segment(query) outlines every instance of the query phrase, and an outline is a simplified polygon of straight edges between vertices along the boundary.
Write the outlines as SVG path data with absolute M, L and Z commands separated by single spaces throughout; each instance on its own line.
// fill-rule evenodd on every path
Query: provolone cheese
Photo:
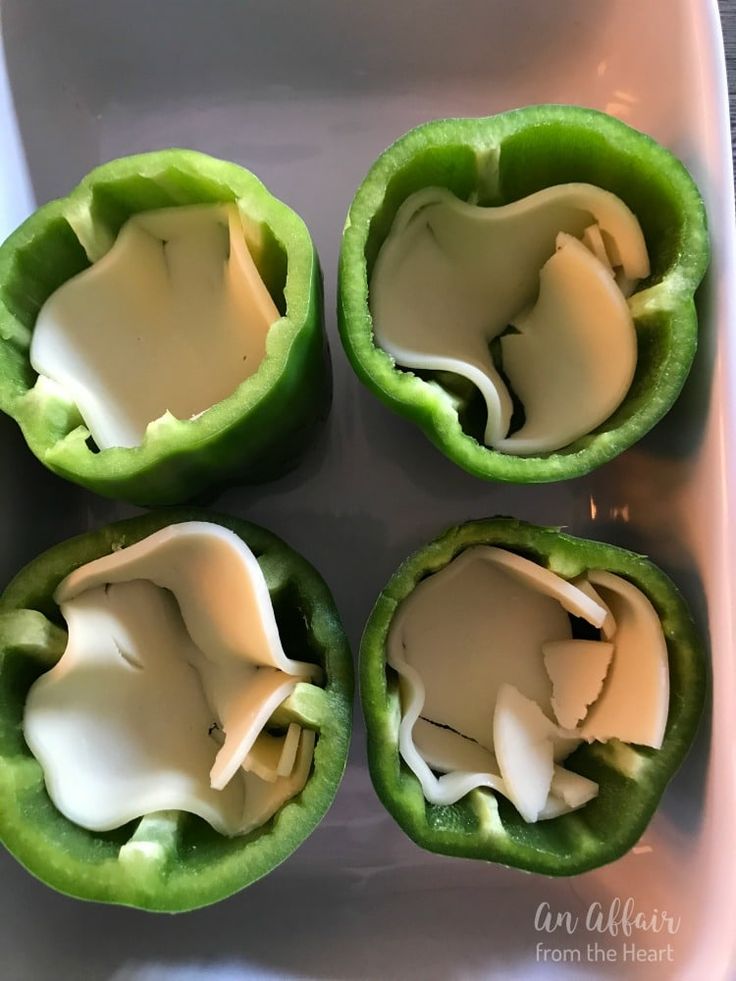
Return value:
M 661 748 L 669 711 L 669 674 L 667 648 L 659 616 L 646 596 L 630 582 L 609 572 L 591 571 L 588 577 L 613 613 L 617 627 L 614 639 L 615 651 L 601 695 L 589 711 L 580 733 L 588 741 L 616 739 L 629 743 Z
M 588 593 L 535 562 L 507 550 L 491 546 L 476 546 L 464 553 L 481 558 L 504 569 L 511 575 L 544 595 L 557 600 L 568 613 L 586 620 L 594 627 L 602 627 L 609 610 Z
M 539 820 L 549 820 L 579 809 L 598 795 L 599 786 L 587 778 L 558 766 L 555 766 L 548 799 L 539 815 Z
M 572 639 L 567 641 L 547 642 L 542 648 L 546 670 L 553 686 L 552 707 L 558 722 L 563 728 L 574 729 L 585 716 L 589 706 L 599 697 L 614 651 L 614 645 L 610 643 Z
M 293 724 L 279 739 L 262 732 L 270 717 L 302 679 L 318 676 L 315 666 L 287 658 L 283 650 L 265 580 L 255 557 L 236 535 L 214 524 L 191 522 L 173 525 L 134 545 L 83 566 L 62 582 L 55 596 L 68 623 L 68 646 L 58 663 L 32 686 L 26 704 L 24 731 L 30 748 L 42 764 L 49 794 L 58 808 L 73 821 L 92 830 L 108 830 L 155 811 L 184 810 L 200 815 L 225 835 L 243 833 L 294 793 L 311 762 L 312 735 L 305 738 L 299 725 Z
M 32 336 L 30 359 L 34 370 L 58 383 L 75 403 L 98 448 L 141 445 L 149 424 L 167 414 L 186 420 L 196 416 L 232 394 L 258 368 L 264 358 L 269 327 L 280 317 L 247 248 L 241 217 L 235 204 L 176 207 L 137 214 L 127 221 L 109 251 L 93 265 L 58 288 L 41 307 Z
M 242 773 L 246 803 L 246 813 L 239 833 L 244 834 L 261 826 L 269 820 L 290 800 L 303 790 L 308 780 L 311 767 L 316 736 L 312 730 L 302 729 L 295 760 L 291 773 L 273 782 L 265 782 L 252 773 Z
M 194 641 L 214 664 L 237 664 L 241 661 L 278 670 L 300 677 L 316 677 L 320 672 L 316 666 L 287 658 L 283 650 L 266 581 L 256 558 L 244 542 L 233 532 L 219 525 L 201 521 L 190 521 L 170 525 L 134 544 L 88 563 L 73 572 L 62 581 L 55 594 L 56 602 L 60 604 L 97 585 L 141 579 L 146 579 L 172 592 L 177 599 L 187 628 Z
M 224 834 L 236 834 L 243 821 L 245 802 L 243 782 L 235 781 L 221 792 L 211 789 L 208 775 L 219 747 L 209 734 L 214 719 L 193 666 L 200 655 L 186 632 L 173 596 L 141 580 L 89 590 L 61 606 L 70 636 L 64 656 L 31 687 L 25 706 L 24 736 L 32 752 L 43 767 L 47 790 L 56 807 L 70 820 L 93 831 L 108 831 L 142 815 L 163 810 L 185 810 L 199 815 Z
M 539 297 L 531 310 L 514 319 L 515 333 L 500 338 L 504 371 L 524 408 L 525 422 L 516 433 L 493 443 L 497 449 L 521 455 L 545 453 L 567 445 L 601 425 L 623 401 L 633 379 L 637 358 L 636 332 L 628 305 L 609 270 L 578 239 L 560 233 L 556 252 L 541 269 Z
M 666 650 L 658 616 L 642 593 L 625 580 L 607 573 L 593 572 L 570 582 L 526 558 L 497 547 L 473 546 L 418 584 L 398 608 L 389 629 L 386 659 L 399 675 L 401 704 L 398 741 L 401 757 L 420 781 L 425 799 L 436 804 L 452 804 L 476 788 L 486 788 L 509 798 L 527 821 L 548 820 L 580 808 L 598 794 L 598 785 L 558 765 L 586 739 L 625 738 L 624 731 L 651 746 L 663 734 L 669 703 Z M 572 639 L 568 612 L 600 628 L 606 641 Z M 624 691 L 642 681 L 644 686 L 632 697 Z M 634 704 L 633 711 L 620 709 L 626 698 Z M 645 666 L 637 681 L 636 658 Z M 631 719 L 640 713 L 638 730 Z
M 251 772 L 267 782 L 272 782 L 277 779 L 279 762 L 283 749 L 285 737 L 274 736 L 266 732 L 260 732 L 243 763 L 243 767 L 247 772 Z
M 434 774 L 430 766 L 418 750 L 414 740 L 413 732 L 415 725 L 419 725 L 421 741 L 423 725 L 427 725 L 426 720 L 420 720 L 419 715 L 425 700 L 424 686 L 418 672 L 403 660 L 397 668 L 402 684 L 402 714 L 399 726 L 399 751 L 404 760 L 420 782 L 425 799 L 433 803 L 444 805 L 452 804 L 474 789 L 484 787 L 504 792 L 502 779 L 495 772 L 453 771 L 439 777 Z M 434 750 L 430 746 L 430 756 Z
M 433 770 L 443 773 L 459 770 L 498 774 L 498 765 L 494 755 L 475 741 L 462 736 L 450 729 L 432 723 L 420 717 L 415 722 L 412 733 L 415 746 L 422 757 Z
M 421 582 L 398 609 L 388 636 L 388 661 L 401 677 L 402 716 L 399 728 L 399 748 L 401 756 L 420 781 L 426 799 L 437 804 L 452 804 L 471 790 L 481 786 L 508 795 L 495 758 L 493 722 L 499 688 L 510 681 L 521 692 L 551 713 L 551 687 L 540 652 L 545 641 L 571 639 L 571 625 L 566 609 L 595 623 L 603 622 L 607 610 L 571 584 L 529 560 L 499 548 L 476 546 L 466 550 L 442 570 Z M 550 722 L 550 751 L 552 760 L 564 759 L 581 741 L 561 732 Z
M 513 685 L 503 684 L 498 691 L 493 721 L 493 740 L 501 774 L 507 795 L 526 822 L 537 822 L 549 796 L 554 770 L 553 739 L 557 727 L 545 716 L 538 704 L 522 695 Z
M 479 547 L 466 550 L 442 570 L 422 581 L 402 604 L 391 625 L 388 640 L 388 662 L 411 682 L 404 666 L 411 667 L 423 683 L 423 701 L 417 714 L 433 722 L 448 726 L 493 752 L 492 723 L 498 689 L 504 684 L 512 684 L 523 694 L 550 712 L 551 687 L 541 656 L 541 645 L 550 640 L 562 640 L 571 638 L 570 620 L 557 600 L 542 594 L 521 576 L 493 562 L 498 551 Z
M 599 607 L 605 611 L 605 617 L 602 623 L 599 625 L 603 639 L 609 642 L 613 637 L 616 630 L 616 625 L 615 620 L 610 610 L 603 601 L 601 597 L 591 584 L 587 577 L 582 576 L 574 580 L 572 584 L 587 596 Z
M 575 348 L 576 366 L 596 375 L 589 385 L 583 375 L 572 373 L 579 411 L 579 424 L 598 425 L 598 417 L 631 378 L 631 317 L 621 324 L 624 302 L 619 290 L 616 319 L 608 315 L 604 333 L 611 335 L 618 366 L 615 378 L 605 380 L 605 399 L 597 390 L 606 353 L 587 341 L 598 332 L 597 312 L 590 307 L 604 295 L 611 308 L 610 290 L 617 290 L 608 264 L 617 265 L 630 282 L 647 277 L 650 265 L 639 221 L 619 198 L 588 184 L 566 184 L 548 188 L 506 206 L 490 208 L 467 204 L 442 188 L 427 188 L 409 197 L 399 209 L 390 232 L 380 250 L 371 277 L 369 299 L 376 342 L 403 367 L 461 374 L 476 386 L 486 402 L 485 443 L 511 453 L 534 453 L 531 442 L 506 440 L 513 408 L 510 394 L 493 361 L 489 343 L 530 311 L 538 298 L 540 270 L 554 255 L 558 233 L 580 237 L 594 224 L 598 233 L 587 231 L 591 262 L 578 261 L 561 289 L 579 281 L 590 302 L 558 303 L 548 288 L 543 306 L 526 325 L 528 334 L 541 335 L 535 342 L 534 360 L 537 367 L 525 371 L 516 363 L 511 384 L 542 389 L 540 406 L 530 403 L 526 416 L 538 445 L 557 448 L 569 442 L 571 429 L 554 414 L 544 439 L 536 433 L 537 417 L 561 396 L 567 405 L 572 395 L 555 384 L 558 371 L 565 371 L 564 362 Z M 561 320 L 566 312 L 575 314 L 575 323 L 566 329 Z M 591 275 L 599 289 L 587 291 L 583 281 Z M 589 331 L 585 335 L 581 319 L 585 308 Z M 621 327 L 621 350 L 612 338 Z M 541 366 L 547 356 L 546 343 L 554 358 Z M 516 334 L 503 339 L 504 350 Z M 610 289 L 599 286 L 605 277 Z M 526 339 L 516 350 L 532 344 Z M 592 396 L 596 405 L 585 405 Z

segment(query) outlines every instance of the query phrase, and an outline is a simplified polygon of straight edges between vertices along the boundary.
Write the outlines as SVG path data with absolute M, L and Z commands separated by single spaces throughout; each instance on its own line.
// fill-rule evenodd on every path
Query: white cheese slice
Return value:
M 210 772 L 211 785 L 216 789 L 223 789 L 235 775 L 249 754 L 258 736 L 277 707 L 294 691 L 297 679 L 273 668 L 239 665 L 233 668 L 214 665 L 204 656 L 197 665 L 205 694 L 225 735 L 225 740 L 218 753 Z
M 495 441 L 494 448 L 522 456 L 556 451 L 592 431 L 608 419 L 623 400 L 634 376 L 637 358 L 636 334 L 630 309 L 609 270 L 582 243 L 568 234 L 559 234 L 557 251 L 539 273 L 539 296 L 532 309 L 513 320 L 518 332 L 501 338 L 503 369 L 524 408 L 525 422 L 515 434 Z
M 590 571 L 588 577 L 613 614 L 617 627 L 614 639 L 615 651 L 600 697 L 590 709 L 580 733 L 587 741 L 617 739 L 626 742 L 661 749 L 669 710 L 669 676 L 667 648 L 659 616 L 646 596 L 630 582 L 609 572 Z
M 609 271 L 612 276 L 614 271 L 606 248 L 600 228 L 596 223 L 585 229 L 580 239 L 583 244 Z
M 237 536 L 220 526 L 200 521 L 170 526 L 140 542 L 83 566 L 62 582 L 55 595 L 70 629 L 67 650 L 54 668 L 31 686 L 23 724 L 29 746 L 42 764 L 51 799 L 72 821 L 94 830 L 106 830 L 153 811 L 188 810 L 205 818 L 220 832 L 233 835 L 252 825 L 251 798 L 266 810 L 298 780 L 300 735 L 301 726 L 293 724 L 278 741 L 263 732 L 264 725 L 302 679 L 318 677 L 319 669 L 284 655 L 266 583 L 255 556 Z
M 499 689 L 493 719 L 493 741 L 501 775 L 508 796 L 526 822 L 537 822 L 549 797 L 554 772 L 553 741 L 557 728 L 545 715 L 537 703 L 525 697 L 512 684 L 503 684 Z
M 243 769 L 256 775 L 262 779 L 272 783 L 278 776 L 278 765 L 283 746 L 283 737 L 278 737 L 262 731 L 256 739 L 251 749 L 245 758 L 243 764 Z
M 286 804 L 304 789 L 310 773 L 316 736 L 312 730 L 302 728 L 293 768 L 289 776 L 282 776 L 274 782 L 267 782 L 252 773 L 243 772 L 246 808 L 244 821 L 239 833 L 244 834 L 262 826 Z
M 579 809 L 599 794 L 599 787 L 596 782 L 555 765 L 549 796 L 539 816 L 539 820 L 547 820 L 555 818 Z
M 32 754 L 41 762 L 49 795 L 58 809 L 70 820 L 93 831 L 106 831 L 155 811 L 182 810 L 197 814 L 223 834 L 237 834 L 243 822 L 245 803 L 243 782 L 235 781 L 219 793 L 211 788 L 208 776 L 219 747 L 208 733 L 214 719 L 192 665 L 199 655 L 187 633 L 173 597 L 149 583 L 140 581 L 93 588 L 61 606 L 69 631 L 68 647 L 58 663 L 32 685 L 25 705 L 24 734 Z
M 551 713 L 551 685 L 545 671 L 541 651 L 545 641 L 571 639 L 571 626 L 565 610 L 600 626 L 608 611 L 584 592 L 538 564 L 500 548 L 477 546 L 466 549 L 442 570 L 422 581 L 401 605 L 392 622 L 387 645 L 389 664 L 398 672 L 401 681 L 402 715 L 399 732 L 399 748 L 403 759 L 421 781 L 426 798 L 435 803 L 451 803 L 478 785 L 503 791 L 503 784 L 492 761 L 493 745 L 492 722 L 498 688 L 508 681 Z M 462 767 L 438 779 L 433 773 L 441 751 L 447 762 L 452 742 L 456 753 L 463 736 L 467 737 Z M 554 729 L 553 759 L 562 760 L 579 745 L 580 739 Z M 451 727 L 456 733 L 431 727 L 432 722 Z M 476 757 L 468 758 L 471 746 Z
M 432 803 L 443 805 L 453 804 L 475 788 L 484 787 L 504 792 L 502 779 L 494 772 L 456 771 L 437 777 L 415 745 L 413 732 L 415 725 L 419 725 L 420 741 L 423 733 L 423 726 L 430 724 L 418 717 L 426 696 L 420 675 L 411 665 L 402 660 L 397 668 L 400 674 L 402 702 L 402 712 L 399 728 L 399 749 L 401 756 L 420 782 L 425 799 Z
M 235 205 L 192 205 L 147 212 L 129 218 L 109 251 L 89 268 L 66 282 L 47 299 L 37 316 L 29 355 L 34 370 L 60 384 L 77 407 L 98 448 L 141 445 L 148 425 L 168 413 L 182 420 L 193 418 L 232 394 L 260 365 L 265 355 L 268 329 L 280 316 L 255 266 L 247 246 L 240 213 Z
M 493 446 L 507 436 L 512 410 L 510 395 L 493 363 L 488 344 L 534 304 L 538 294 L 540 269 L 554 254 L 558 232 L 580 237 L 593 222 L 599 226 L 604 242 L 616 242 L 617 258 L 626 276 L 635 281 L 649 274 L 647 250 L 637 219 L 621 200 L 602 189 L 586 184 L 567 184 L 550 187 L 504 207 L 486 208 L 462 202 L 444 188 L 427 188 L 409 197 L 399 209 L 390 232 L 380 250 L 371 275 L 369 299 L 376 343 L 405 368 L 456 372 L 478 387 L 487 405 L 486 444 Z M 507 451 L 518 452 L 517 443 Z
M 294 676 L 317 677 L 320 671 L 316 666 L 288 658 L 283 650 L 267 584 L 257 560 L 246 544 L 233 532 L 219 525 L 201 521 L 190 521 L 170 525 L 134 544 L 88 563 L 73 572 L 62 581 L 55 594 L 56 603 L 62 603 L 88 589 L 108 583 L 145 579 L 171 591 L 177 599 L 187 628 L 194 641 L 213 663 L 236 665 L 240 662 L 274 668 Z
M 428 765 L 436 772 L 447 773 L 457 770 L 483 772 L 493 774 L 498 774 L 498 765 L 494 755 L 476 742 L 461 735 L 448 728 L 439 726 L 420 717 L 415 722 L 412 735 L 417 750 Z
M 509 574 L 535 589 L 541 594 L 557 600 L 568 613 L 586 620 L 594 627 L 601 628 L 610 611 L 588 591 L 580 589 L 577 585 L 566 580 L 535 562 L 507 550 L 492 546 L 476 546 L 466 551 L 506 570 Z
M 572 581 L 573 585 L 591 599 L 594 603 L 605 611 L 605 618 L 602 623 L 598 625 L 604 640 L 609 641 L 613 638 L 616 630 L 616 622 L 610 610 L 603 601 L 586 576 L 582 576 Z
M 293 770 L 295 764 L 301 736 L 301 727 L 296 723 L 291 723 L 288 728 L 283 740 L 281 752 L 278 763 L 277 772 L 279 776 L 286 777 L 290 775 Z
M 574 729 L 585 716 L 589 707 L 599 696 L 614 653 L 614 645 L 606 642 L 573 639 L 571 640 L 547 642 L 542 648 L 545 666 L 553 687 L 552 707 L 559 725 L 567 729 Z
M 499 564 L 511 553 L 479 546 L 467 549 L 440 571 L 421 581 L 400 607 L 391 624 L 388 640 L 388 661 L 412 686 L 416 674 L 423 684 L 423 700 L 416 715 L 451 728 L 493 752 L 492 723 L 498 689 L 505 683 L 514 685 L 523 694 L 550 712 L 551 688 L 540 653 L 543 642 L 568 639 L 572 636 L 569 618 L 557 600 L 543 594 L 517 571 Z M 535 566 L 542 580 L 547 571 Z M 407 674 L 405 667 L 413 669 L 414 675 Z
M 268 782 L 275 782 L 279 776 L 290 776 L 295 762 L 300 738 L 301 728 L 298 724 L 292 723 L 285 734 L 276 736 L 264 731 L 260 732 L 242 765 L 245 770 L 255 774 L 262 779 Z

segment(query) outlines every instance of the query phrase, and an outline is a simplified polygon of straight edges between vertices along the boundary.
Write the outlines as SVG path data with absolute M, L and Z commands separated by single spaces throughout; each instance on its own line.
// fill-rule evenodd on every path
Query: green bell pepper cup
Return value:
M 271 195 L 257 178 L 242 167 L 189 150 L 169 149 L 115 160 L 92 171 L 68 197 L 48 203 L 33 214 L 0 246 L 0 409 L 17 421 L 32 452 L 53 472 L 102 495 L 144 505 L 176 504 L 189 500 L 207 488 L 230 482 L 259 482 L 294 466 L 317 421 L 327 415 L 331 397 L 331 370 L 323 325 L 322 284 L 318 257 L 306 227 L 297 214 Z M 192 421 L 165 417 L 149 430 L 141 447 L 96 450 L 88 444 L 89 434 L 73 402 L 34 388 L 37 377 L 29 362 L 29 348 L 36 317 L 45 300 L 64 282 L 90 266 L 110 248 L 126 219 L 137 213 L 170 206 L 236 202 L 241 211 L 252 256 L 281 316 L 269 331 L 265 358 L 257 371 L 226 398 Z
M 166 912 L 186 911 L 219 901 L 261 878 L 287 858 L 317 826 L 333 800 L 345 769 L 352 721 L 353 668 L 349 647 L 331 594 L 315 568 L 271 533 L 250 523 L 201 510 L 179 509 L 130 519 L 64 542 L 35 558 L 10 583 L 0 599 L 0 841 L 34 875 L 53 888 L 73 897 Z M 64 622 L 52 597 L 56 587 L 72 570 L 114 550 L 131 545 L 167 525 L 192 520 L 211 521 L 233 530 L 253 550 L 266 577 L 286 655 L 320 663 L 327 679 L 323 690 L 301 684 L 276 713 L 279 726 L 294 721 L 317 732 L 312 770 L 305 788 L 262 827 L 242 837 L 225 838 L 196 816 L 174 812 L 156 814 L 107 833 L 94 833 L 72 823 L 55 808 L 47 793 L 41 766 L 31 753 L 23 737 L 23 713 L 28 690 L 37 677 L 57 663 L 67 643 Z M 133 837 L 162 845 L 163 860 L 121 862 L 120 849 Z
M 653 815 L 664 790 L 683 759 L 693 739 L 703 706 L 706 683 L 705 655 L 689 611 L 673 582 L 646 558 L 618 547 L 578 538 L 506 517 L 474 521 L 451 529 L 404 561 L 381 593 L 366 626 L 361 645 L 360 678 L 362 705 L 367 727 L 369 768 L 378 797 L 409 837 L 426 850 L 443 854 L 489 861 L 551 876 L 575 875 L 616 860 L 637 842 Z M 408 597 L 421 580 L 443 568 L 466 548 L 481 544 L 501 547 L 524 555 L 569 581 L 589 570 L 605 570 L 628 579 L 648 597 L 661 619 L 668 651 L 670 682 L 669 715 L 662 749 L 658 750 L 617 742 L 583 744 L 565 761 L 565 767 L 599 783 L 599 795 L 578 811 L 534 824 L 526 823 L 508 800 L 483 789 L 475 789 L 450 807 L 427 803 L 418 780 L 399 756 L 398 739 L 401 710 L 397 675 L 385 660 L 390 624 L 400 603 Z
M 478 478 L 514 482 L 543 482 L 567 479 L 590 472 L 634 444 L 664 416 L 676 399 L 686 379 L 696 351 L 698 330 L 694 296 L 709 261 L 709 245 L 704 208 L 699 192 L 683 165 L 668 151 L 648 137 L 605 113 L 577 107 L 541 104 L 486 118 L 438 120 L 419 126 L 400 138 L 379 157 L 358 189 L 346 219 L 339 265 L 338 314 L 340 333 L 348 358 L 361 381 L 388 406 L 417 424 L 448 458 Z M 369 306 L 369 283 L 375 260 L 401 204 L 416 191 L 433 185 L 448 189 L 461 199 L 492 207 L 508 204 L 545 188 L 569 182 L 588 182 L 618 195 L 639 219 L 650 255 L 651 273 L 630 303 L 638 340 L 638 360 L 634 380 L 622 404 L 602 426 L 561 450 L 531 457 L 505 455 L 482 444 L 486 408 L 470 383 L 444 373 L 425 377 L 401 368 L 375 343 Z

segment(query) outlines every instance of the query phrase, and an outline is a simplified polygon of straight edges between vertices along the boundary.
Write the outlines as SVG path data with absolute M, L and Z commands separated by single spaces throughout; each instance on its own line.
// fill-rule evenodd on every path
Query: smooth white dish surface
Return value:
M 4 974 L 16 981 L 101 977 L 124 981 L 239 981 L 246 978 L 463 979 L 731 979 L 736 971 L 736 862 L 732 842 L 736 813 L 736 674 L 734 617 L 736 352 L 729 328 L 736 320 L 732 177 L 725 83 L 716 3 L 703 0 L 606 1 L 473 0 L 419 4 L 276 1 L 270 5 L 200 4 L 159 0 L 155 20 L 143 0 L 114 5 L 88 0 L 0 0 L 3 63 L 0 67 L 0 233 L 7 233 L 39 203 L 65 193 L 99 161 L 160 146 L 188 146 L 243 163 L 304 217 L 316 241 L 325 275 L 325 307 L 335 373 L 335 402 L 327 430 L 299 469 L 276 483 L 224 493 L 214 506 L 268 526 L 316 565 L 333 591 L 355 649 L 373 601 L 403 557 L 453 523 L 500 512 L 645 551 L 680 584 L 712 646 L 713 706 L 694 747 L 638 847 L 614 865 L 570 880 L 552 880 L 422 852 L 404 835 L 377 801 L 367 774 L 362 723 L 357 721 L 350 766 L 333 809 L 316 832 L 285 865 L 243 893 L 212 908 L 173 918 L 73 902 L 37 883 L 7 855 L 0 855 L 0 930 Z M 545 101 L 580 103 L 611 112 L 672 148 L 687 163 L 706 198 L 714 250 L 712 268 L 699 296 L 703 336 L 694 371 L 677 405 L 651 436 L 591 476 L 559 485 L 516 487 L 485 484 L 456 469 L 409 423 L 388 411 L 360 386 L 341 351 L 335 326 L 335 274 L 340 233 L 352 195 L 376 155 L 407 129 L 432 117 L 485 114 Z M 1 580 L 58 540 L 135 512 L 77 489 L 46 472 L 25 448 L 13 423 L 0 418 Z

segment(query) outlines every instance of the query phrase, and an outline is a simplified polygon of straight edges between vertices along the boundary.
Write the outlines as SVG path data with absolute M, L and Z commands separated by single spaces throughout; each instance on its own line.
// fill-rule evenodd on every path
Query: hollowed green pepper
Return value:
M 208 487 L 231 481 L 258 482 L 291 467 L 318 420 L 327 413 L 331 394 L 330 367 L 322 320 L 322 287 L 318 256 L 304 223 L 290 208 L 272 196 L 255 176 L 240 166 L 188 150 L 163 150 L 112 161 L 92 171 L 68 197 L 48 203 L 33 214 L 0 246 L 0 408 L 17 421 L 32 452 L 55 473 L 101 494 L 145 505 L 175 504 L 191 499 Z M 57 390 L 34 388 L 37 378 L 28 356 L 37 313 L 51 294 L 106 253 L 128 218 L 142 212 L 177 206 L 236 202 L 246 225 L 246 238 L 256 266 L 281 316 L 269 329 L 266 355 L 257 371 L 240 384 L 234 392 L 192 420 L 165 416 L 149 429 L 141 446 L 108 448 L 96 452 L 75 403 Z
M 155 911 L 180 912 L 213 903 L 251 884 L 285 860 L 314 830 L 332 802 L 344 770 L 350 738 L 353 678 L 350 652 L 330 591 L 313 567 L 270 532 L 247 522 L 198 510 L 178 510 L 130 519 L 61 543 L 36 558 L 15 577 L 0 598 L 0 841 L 29 871 L 51 887 L 78 898 L 128 905 Z M 174 811 L 150 815 L 107 833 L 91 832 L 67 819 L 53 804 L 46 790 L 43 771 L 24 740 L 23 719 L 28 690 L 35 680 L 54 665 L 64 652 L 67 636 L 63 619 L 52 595 L 68 573 L 97 558 L 136 543 L 164 527 L 186 521 L 210 521 L 234 531 L 253 551 L 266 579 L 284 649 L 289 656 L 321 665 L 324 686 L 299 685 L 272 718 L 281 727 L 293 722 L 317 733 L 311 771 L 304 789 L 284 805 L 267 823 L 242 836 L 225 837 L 194 815 Z M 121 848 L 132 839 L 155 844 L 156 860 L 121 861 Z
M 474 521 L 455 527 L 407 558 L 394 574 L 377 601 L 366 626 L 361 645 L 360 678 L 362 706 L 366 722 L 370 773 L 379 798 L 407 835 L 424 848 L 437 853 L 484 860 L 552 876 L 574 875 L 616 860 L 636 843 L 653 815 L 666 786 L 683 759 L 694 736 L 704 702 L 706 658 L 687 606 L 671 580 L 647 559 L 619 547 L 569 536 L 550 528 L 537 527 L 508 517 Z M 649 599 L 660 619 L 667 649 L 669 668 L 669 711 L 661 750 L 617 741 L 582 743 L 565 762 L 566 768 L 599 784 L 599 794 L 578 810 L 547 820 L 527 824 L 507 798 L 485 789 L 473 789 L 451 806 L 428 803 L 419 781 L 400 756 L 398 741 L 402 706 L 398 674 L 387 662 L 388 635 L 398 609 L 423 580 L 444 568 L 467 549 L 488 544 L 523 556 L 568 581 L 593 570 L 607 571 L 628 580 Z M 460 644 L 464 625 L 457 624 Z
M 338 313 L 340 332 L 348 356 L 361 381 L 388 406 L 415 422 L 448 458 L 479 478 L 517 482 L 540 482 L 566 479 L 587 473 L 630 447 L 658 422 L 674 403 L 690 370 L 697 344 L 697 321 L 693 295 L 707 268 L 709 248 L 703 202 L 688 172 L 672 154 L 645 135 L 607 114 L 578 107 L 544 105 L 525 108 L 486 118 L 438 120 L 421 125 L 398 140 L 378 158 L 357 191 L 347 217 L 340 256 Z M 594 185 L 618 196 L 639 220 L 649 254 L 651 273 L 629 301 L 637 337 L 638 355 L 634 379 L 622 403 L 602 425 L 559 450 L 524 457 L 508 455 L 484 445 L 485 408 L 472 383 L 446 372 L 418 372 L 402 369 L 378 344 L 373 333 L 369 286 L 376 259 L 402 203 L 419 190 L 432 187 L 450 190 L 458 199 L 491 208 L 515 202 L 547 187 L 578 182 Z

